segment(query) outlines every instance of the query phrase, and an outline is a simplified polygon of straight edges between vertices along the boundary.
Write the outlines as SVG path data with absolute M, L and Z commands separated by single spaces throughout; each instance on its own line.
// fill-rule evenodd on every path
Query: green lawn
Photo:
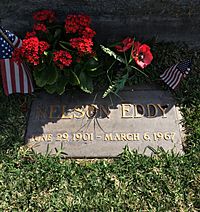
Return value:
M 147 70 L 148 73 L 152 73 L 152 80 L 156 79 L 161 72 L 178 61 L 193 56 L 193 62 L 192 73 L 181 85 L 178 91 L 174 94 L 180 106 L 183 115 L 187 138 L 184 146 L 185 154 L 181 156 L 170 153 L 166 153 L 160 150 L 152 157 L 147 157 L 125 149 L 122 155 L 118 158 L 111 160 L 62 160 L 58 157 L 53 157 L 38 155 L 31 151 L 23 147 L 23 139 L 26 123 L 26 112 L 24 112 L 24 98 L 17 96 L 4 97 L 1 87 L 0 94 L 0 207 L 0 211 L 196 211 L 200 210 L 200 70 L 200 50 L 191 50 L 182 44 L 166 43 L 159 43 L 153 48 L 154 54 L 154 62 Z M 32 97 L 26 97 L 26 103 L 28 106 Z

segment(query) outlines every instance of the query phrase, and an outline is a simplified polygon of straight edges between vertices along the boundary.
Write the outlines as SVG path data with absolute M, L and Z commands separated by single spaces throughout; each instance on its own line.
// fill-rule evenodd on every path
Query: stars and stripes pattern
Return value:
M 185 60 L 185 61 L 178 63 L 165 70 L 165 72 L 160 76 L 161 78 L 170 88 L 175 89 L 178 85 L 182 78 L 186 77 L 189 73 L 191 69 L 191 60 Z
M 20 47 L 22 43 L 22 40 L 20 39 L 15 35 L 7 30 L 5 30 L 1 28 L 0 41 L 0 66 L 3 84 L 4 91 L 6 95 L 8 95 L 14 93 L 21 93 L 25 94 L 27 93 L 31 94 L 34 90 L 29 68 L 28 67 L 25 63 L 16 63 L 12 58 L 12 53 L 14 49 Z

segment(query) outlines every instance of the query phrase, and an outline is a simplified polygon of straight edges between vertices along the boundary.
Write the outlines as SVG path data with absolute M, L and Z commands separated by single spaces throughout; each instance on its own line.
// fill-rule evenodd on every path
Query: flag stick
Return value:
M 7 41 L 12 48 L 16 48 L 15 47 L 11 41 L 9 39 L 5 33 L 3 31 L 1 26 L 0 28 L 0 33 L 3 38 Z

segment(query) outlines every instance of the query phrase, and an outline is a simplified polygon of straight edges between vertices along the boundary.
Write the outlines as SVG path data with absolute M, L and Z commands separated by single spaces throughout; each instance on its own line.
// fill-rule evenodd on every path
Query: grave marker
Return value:
M 29 119 L 26 137 L 29 146 L 33 148 L 36 152 L 45 153 L 48 149 L 52 155 L 62 148 L 63 157 L 87 158 L 100 157 L 116 157 L 122 152 L 124 147 L 127 146 L 131 149 L 134 149 L 149 156 L 152 152 L 148 147 L 156 148 L 161 147 L 167 151 L 172 149 L 176 152 L 182 152 L 182 143 L 183 137 L 180 123 L 181 117 L 172 95 L 168 91 L 150 89 L 140 89 L 136 90 L 126 89 L 120 92 L 118 96 L 114 96 L 102 99 L 102 92 L 92 95 L 77 93 L 60 96 L 48 95 L 42 92 L 33 102 Z

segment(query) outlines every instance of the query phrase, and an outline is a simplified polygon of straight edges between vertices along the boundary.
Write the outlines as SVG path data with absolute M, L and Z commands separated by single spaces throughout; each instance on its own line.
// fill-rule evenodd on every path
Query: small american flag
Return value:
M 185 60 L 185 61 L 178 63 L 167 69 L 166 69 L 164 73 L 160 76 L 161 78 L 170 88 L 175 89 L 178 85 L 182 78 L 187 76 L 189 73 L 191 69 L 191 60 Z
M 15 63 L 13 59 L 12 58 L 12 53 L 14 50 L 14 48 L 17 48 L 21 46 L 22 42 L 17 36 L 7 30 L 0 28 L 0 65 L 3 84 L 5 94 L 8 95 L 14 93 L 23 93 L 23 94 L 27 93 L 31 94 L 34 90 L 29 68 L 27 66 L 25 63 Z

